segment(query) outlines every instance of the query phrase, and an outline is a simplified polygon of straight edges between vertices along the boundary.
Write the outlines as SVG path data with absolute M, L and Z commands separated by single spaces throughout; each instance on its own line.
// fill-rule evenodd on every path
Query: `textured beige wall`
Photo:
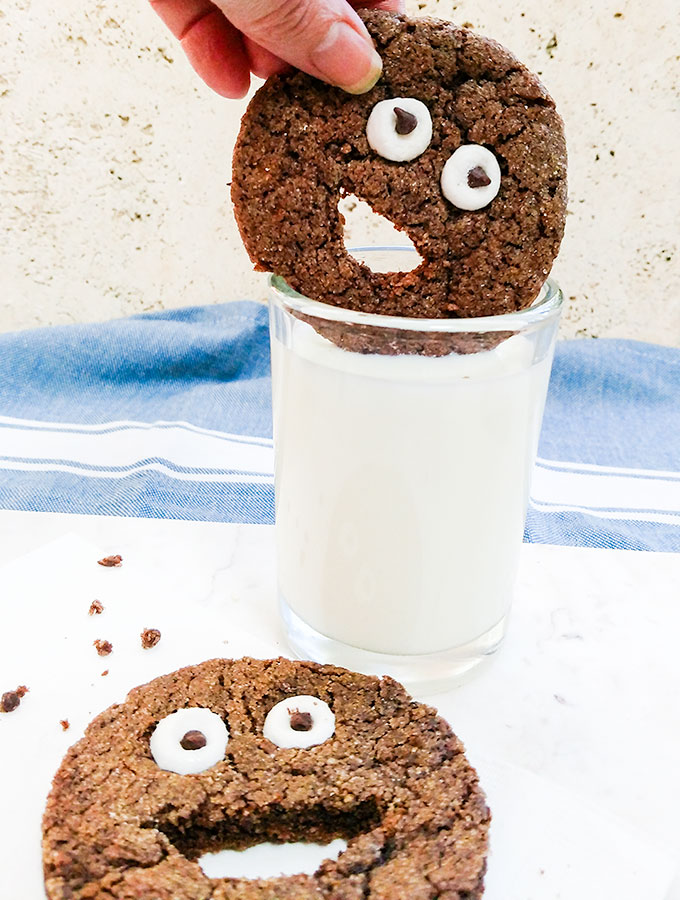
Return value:
M 175 44 L 143 0 L 35 2 L 28 0 L 0 0 L 0 330 L 113 317 L 146 310 L 264 295 L 263 279 L 255 275 L 241 246 L 227 197 L 230 153 L 244 105 L 214 97 L 193 74 Z M 410 10 L 450 18 L 499 39 L 545 79 L 566 121 L 570 150 L 570 205 L 567 235 L 555 271 L 569 298 L 563 335 L 627 337 L 680 346 L 680 270 L 678 259 L 680 121 L 678 115 L 680 34 L 677 0 L 524 0 L 429 0 L 410 3 Z M 380 233 L 362 221 L 355 230 L 377 239 Z

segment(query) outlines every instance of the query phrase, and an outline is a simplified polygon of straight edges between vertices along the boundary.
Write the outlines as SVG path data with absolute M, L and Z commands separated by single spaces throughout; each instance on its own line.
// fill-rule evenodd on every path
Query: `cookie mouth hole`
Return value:
M 338 202 L 338 209 L 344 220 L 344 244 L 348 255 L 362 263 L 374 273 L 386 273 L 407 272 L 415 270 L 424 261 L 417 252 L 399 254 L 396 267 L 394 253 L 381 256 L 372 252 L 369 263 L 357 252 L 350 249 L 358 247 L 399 247 L 415 250 L 413 243 L 405 232 L 398 229 L 390 220 L 374 211 L 368 203 L 351 194 L 347 194 Z
M 264 879 L 301 874 L 313 875 L 324 861 L 334 861 L 347 848 L 347 841 L 341 838 L 337 838 L 327 844 L 321 844 L 301 842 L 278 844 L 268 842 L 252 846 L 240 851 L 226 849 L 213 853 L 203 854 L 197 861 L 206 876 L 213 879 L 222 878 Z
M 271 877 L 299 872 L 314 872 L 323 859 L 336 858 L 350 839 L 371 830 L 379 824 L 380 814 L 375 800 L 368 800 L 349 811 L 318 806 L 302 811 L 292 811 L 274 807 L 247 817 L 226 820 L 210 826 L 197 821 L 183 828 L 167 825 L 160 828 L 178 851 L 188 859 L 198 862 L 209 877 Z M 259 874 L 259 866 L 267 862 L 268 874 Z M 281 868 L 286 850 L 290 852 L 283 872 Z M 254 874 L 243 876 L 232 872 L 247 871 Z M 278 845 L 271 854 L 271 845 Z M 299 844 L 306 845 L 300 852 Z

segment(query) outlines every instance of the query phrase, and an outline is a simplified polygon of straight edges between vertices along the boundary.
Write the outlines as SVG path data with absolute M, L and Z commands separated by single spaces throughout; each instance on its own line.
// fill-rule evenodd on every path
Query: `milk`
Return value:
M 473 643 L 503 621 L 510 604 L 522 538 L 530 478 L 550 368 L 550 355 L 534 365 L 532 339 L 516 334 L 488 352 L 439 358 L 356 354 L 340 349 L 300 321 L 295 323 L 294 351 L 272 338 L 276 467 L 276 523 L 279 587 L 283 600 L 302 621 L 329 638 L 358 648 L 383 654 L 429 654 Z

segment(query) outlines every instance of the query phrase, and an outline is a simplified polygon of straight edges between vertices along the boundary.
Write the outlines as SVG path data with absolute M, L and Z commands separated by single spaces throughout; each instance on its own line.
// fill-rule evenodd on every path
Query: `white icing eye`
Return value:
M 265 737 L 280 748 L 305 748 L 324 743 L 335 733 L 335 716 L 327 704 L 318 698 L 308 695 L 299 695 L 281 701 L 270 710 L 264 722 L 263 733 Z
M 195 707 L 178 710 L 168 715 L 158 723 L 150 739 L 150 749 L 154 759 L 159 768 L 182 775 L 196 774 L 210 768 L 224 758 L 225 751 L 229 737 L 228 729 L 221 717 L 207 709 Z
M 398 162 L 412 160 L 424 152 L 432 139 L 432 121 L 427 105 L 414 98 L 395 98 L 378 102 L 370 113 L 366 128 L 366 135 L 369 144 L 375 152 L 387 159 Z
M 494 154 L 485 147 L 477 144 L 467 144 L 459 147 L 445 163 L 441 176 L 441 188 L 444 195 L 454 206 L 467 211 L 478 210 L 488 205 L 496 196 L 500 188 L 501 172 L 499 164 Z

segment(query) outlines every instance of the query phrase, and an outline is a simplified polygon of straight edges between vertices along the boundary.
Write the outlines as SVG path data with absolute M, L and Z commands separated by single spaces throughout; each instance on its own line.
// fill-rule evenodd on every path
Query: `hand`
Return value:
M 363 2 L 340 0 L 194 0 L 151 0 L 151 5 L 180 42 L 193 68 L 213 90 L 225 97 L 239 98 L 245 95 L 249 87 L 251 73 L 264 78 L 293 66 L 352 93 L 362 93 L 370 89 L 380 77 L 382 63 L 365 28 L 353 7 L 367 7 L 403 11 L 404 0 L 370 0 Z

